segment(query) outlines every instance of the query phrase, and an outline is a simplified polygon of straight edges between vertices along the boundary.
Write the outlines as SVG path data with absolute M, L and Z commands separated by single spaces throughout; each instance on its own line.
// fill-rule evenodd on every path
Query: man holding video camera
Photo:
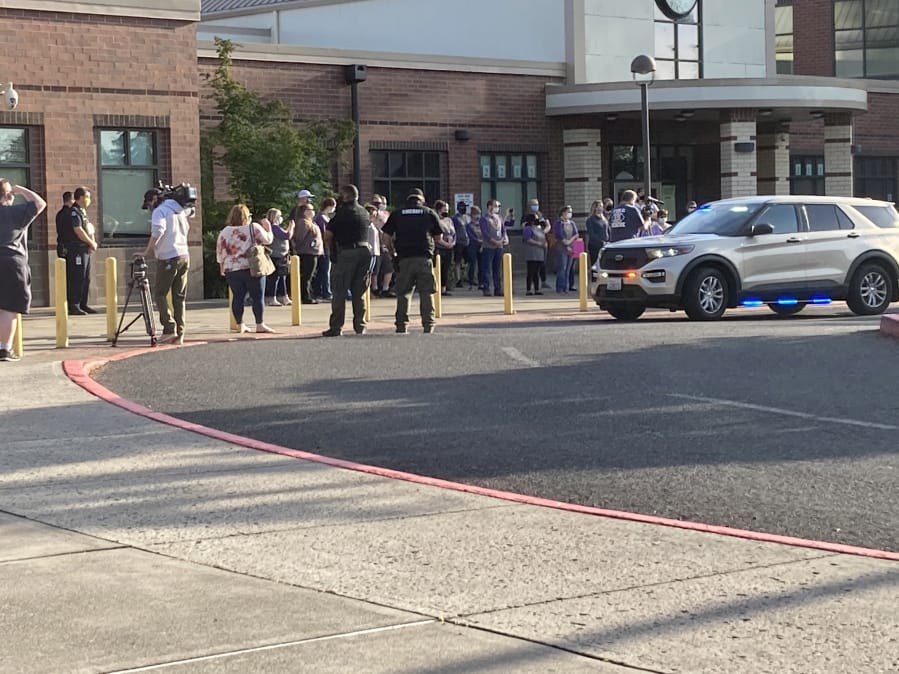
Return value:
M 151 236 L 145 249 L 139 256 L 146 257 L 153 253 L 157 260 L 156 280 L 153 294 L 163 330 L 161 343 L 183 344 L 185 307 L 189 265 L 189 249 L 188 245 L 189 217 L 192 212 L 158 187 L 145 192 L 143 210 L 152 209 L 151 222 Z M 170 309 L 167 296 L 171 290 L 172 304 Z

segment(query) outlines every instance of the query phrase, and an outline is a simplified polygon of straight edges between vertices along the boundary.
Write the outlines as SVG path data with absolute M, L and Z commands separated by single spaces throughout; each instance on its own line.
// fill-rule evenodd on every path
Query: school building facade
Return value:
M 656 74 L 648 91 L 653 189 L 677 219 L 688 202 L 759 193 L 855 194 L 895 200 L 899 185 L 899 3 L 889 0 L 544 0 L 455 0 L 451 5 L 430 0 L 220 0 L 147 2 L 143 0 L 83 3 L 26 0 L 14 9 L 2 9 L 5 57 L 16 69 L 0 78 L 14 81 L 22 99 L 17 110 L 0 112 L 0 169 L 48 195 L 49 213 L 31 234 L 36 298 L 48 300 L 55 239 L 53 216 L 61 191 L 85 183 L 97 196 L 93 217 L 103 233 L 97 271 L 105 254 L 127 260 L 148 234 L 147 216 L 132 199 L 152 177 L 199 185 L 199 128 L 216 122 L 213 106 L 205 97 L 201 76 L 215 69 L 214 36 L 235 41 L 234 75 L 260 94 L 287 102 L 297 121 L 353 118 L 352 89 L 358 93 L 359 185 L 364 199 L 378 191 L 398 204 L 410 186 L 423 186 L 430 200 L 468 195 L 481 206 L 492 196 L 521 213 L 530 197 L 538 197 L 549 215 L 569 203 L 582 222 L 592 200 L 643 184 L 641 102 L 630 64 L 639 53 L 656 58 Z M 190 295 L 198 298 L 202 275 L 198 223 Z M 335 163 L 334 183 L 352 180 L 352 156 Z M 216 175 L 217 197 L 227 199 L 224 176 Z

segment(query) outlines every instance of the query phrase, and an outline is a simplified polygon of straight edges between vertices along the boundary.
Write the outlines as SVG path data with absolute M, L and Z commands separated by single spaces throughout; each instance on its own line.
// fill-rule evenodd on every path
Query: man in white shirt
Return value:
M 174 199 L 164 198 L 161 190 L 153 188 L 145 193 L 143 209 L 152 209 L 151 224 L 151 236 L 143 253 L 144 258 L 153 253 L 158 261 L 154 296 L 163 330 L 162 343 L 182 344 L 184 337 L 184 322 L 189 263 L 188 233 L 190 212 Z M 169 306 L 167 295 L 171 290 L 172 306 Z

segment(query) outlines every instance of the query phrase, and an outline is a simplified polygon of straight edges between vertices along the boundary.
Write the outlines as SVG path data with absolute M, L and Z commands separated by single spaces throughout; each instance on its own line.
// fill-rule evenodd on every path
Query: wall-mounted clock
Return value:
M 669 18 L 676 21 L 686 18 L 694 9 L 698 0 L 656 0 L 656 3 L 660 10 Z

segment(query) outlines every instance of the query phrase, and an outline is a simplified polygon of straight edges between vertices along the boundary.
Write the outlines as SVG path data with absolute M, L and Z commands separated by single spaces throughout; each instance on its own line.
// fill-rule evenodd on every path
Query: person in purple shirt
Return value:
M 555 254 L 556 258 L 556 293 L 567 293 L 571 287 L 570 282 L 570 275 L 574 259 L 572 252 L 572 244 L 580 238 L 576 224 L 572 217 L 573 211 L 571 206 L 564 206 L 559 213 L 559 219 L 553 224 L 553 230 L 556 240 Z
M 466 252 L 468 265 L 467 278 L 470 291 L 474 287 L 476 278 L 478 283 L 478 288 L 482 290 L 481 281 L 480 259 L 482 243 L 482 236 L 480 226 L 481 211 L 480 207 L 473 205 L 470 210 L 470 220 L 466 225 L 468 244 Z
M 275 271 L 267 278 L 265 291 L 267 304 L 272 306 L 291 305 L 287 284 L 289 269 L 290 239 L 294 233 L 295 221 L 289 219 L 286 230 L 283 226 L 282 212 L 276 208 L 270 208 L 267 213 L 265 219 L 269 224 L 274 238 L 272 243 L 270 256 L 275 267 Z
M 486 296 L 490 296 L 490 281 L 492 276 L 494 296 L 503 296 L 502 271 L 502 260 L 503 248 L 508 242 L 504 220 L 500 212 L 501 203 L 495 199 L 490 199 L 487 204 L 487 214 L 480 217 L 480 228 L 482 236 L 482 250 L 480 264 L 482 292 Z

